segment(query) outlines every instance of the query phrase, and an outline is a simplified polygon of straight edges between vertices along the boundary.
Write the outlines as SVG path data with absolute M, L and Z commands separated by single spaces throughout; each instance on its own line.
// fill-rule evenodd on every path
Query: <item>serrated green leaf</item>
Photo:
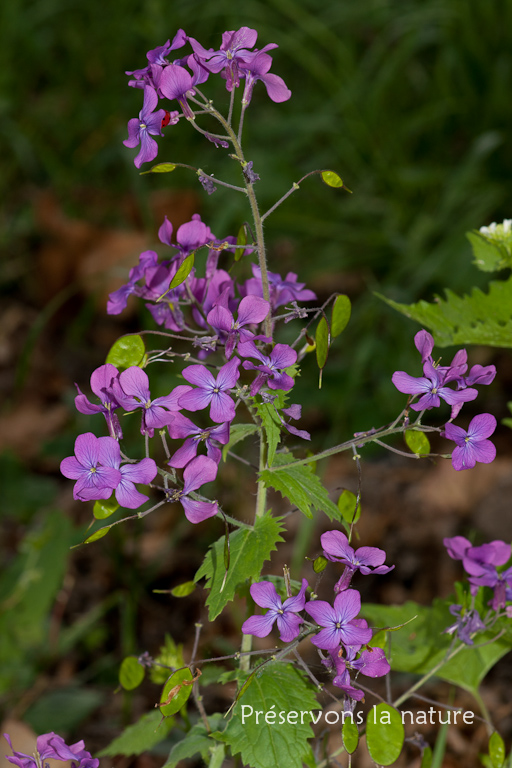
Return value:
M 503 740 L 499 733 L 496 730 L 491 736 L 489 740 L 489 754 L 493 768 L 502 768 L 505 760 L 505 745 Z
M 313 510 L 322 511 L 332 520 L 340 521 L 342 518 L 337 506 L 332 502 L 326 489 L 322 484 L 318 476 L 314 474 L 310 466 L 306 464 L 295 467 L 287 468 L 286 465 L 294 460 L 293 454 L 280 454 L 275 456 L 275 462 L 271 470 L 265 470 L 260 473 L 260 478 L 267 488 L 271 487 L 278 491 L 309 518 L 313 518 Z
M 282 541 L 281 533 L 283 529 L 280 518 L 276 518 L 269 513 L 256 519 L 254 528 L 241 528 L 230 535 L 230 566 L 226 576 L 224 565 L 224 548 L 225 536 L 221 537 L 209 550 L 203 563 L 193 578 L 196 582 L 206 576 L 206 586 L 210 591 L 206 603 L 209 609 L 209 618 L 212 622 L 221 612 L 226 604 L 233 599 L 237 586 L 247 579 L 259 577 L 264 562 L 270 557 L 270 553 L 276 549 L 276 544 Z
M 183 760 L 194 757 L 197 754 L 201 755 L 204 761 L 207 761 L 210 749 L 215 746 L 215 742 L 209 735 L 204 724 L 200 722 L 194 725 L 186 734 L 183 739 L 173 746 L 170 752 L 167 760 L 162 768 L 175 768 Z M 222 715 L 216 713 L 207 718 L 212 733 L 216 731 L 224 724 Z
M 350 754 L 354 753 L 358 745 L 359 739 L 359 735 L 357 727 L 351 718 L 344 720 L 342 728 L 342 737 L 345 750 Z
M 138 175 L 144 175 L 152 173 L 167 173 L 171 172 L 175 170 L 177 166 L 175 164 L 168 162 L 164 162 L 166 163 L 161 163 L 157 164 L 150 169 L 142 172 Z
M 404 437 L 406 444 L 413 453 L 419 455 L 426 455 L 430 453 L 430 443 L 425 433 L 419 430 L 414 429 L 410 429 L 405 431 Z
M 227 444 L 223 448 L 222 454 L 223 456 L 223 460 L 226 461 L 228 452 L 239 442 L 243 440 L 247 437 L 258 432 L 258 427 L 256 424 L 244 423 L 242 424 L 236 424 L 231 426 L 229 440 Z
M 265 432 L 267 443 L 267 461 L 269 465 L 273 463 L 277 447 L 281 439 L 281 435 L 282 425 L 276 412 L 276 409 L 272 403 L 262 403 L 257 405 L 257 412 L 261 419 Z
M 135 723 L 127 727 L 123 732 L 98 754 L 99 757 L 113 757 L 119 755 L 129 756 L 143 754 L 165 739 L 174 725 L 173 717 L 163 718 L 159 711 L 152 711 L 144 715 Z
M 129 656 L 124 659 L 121 665 L 119 673 L 119 681 L 122 687 L 126 690 L 133 690 L 141 684 L 145 675 L 145 668 L 138 662 L 137 658 L 133 656 Z
M 175 597 L 181 598 L 186 597 L 192 593 L 195 589 L 196 585 L 194 581 L 188 581 L 177 586 L 171 589 L 171 594 Z
M 400 712 L 386 703 L 382 703 L 373 707 L 367 717 L 366 726 L 367 747 L 371 757 L 376 763 L 382 766 L 388 766 L 395 762 L 401 753 L 405 735 Z
M 88 544 L 98 540 L 104 537 L 109 531 L 112 526 L 107 526 L 98 530 L 90 536 L 84 540 L 83 544 Z
M 348 525 L 351 525 L 359 520 L 361 513 L 361 505 L 357 506 L 357 496 L 349 490 L 344 489 L 338 500 L 337 505 L 342 517 Z M 356 505 L 357 507 L 357 513 L 356 510 Z
M 189 668 L 177 670 L 167 681 L 162 692 L 160 702 L 166 702 L 169 698 L 169 703 L 161 703 L 159 708 L 162 715 L 167 716 L 176 714 L 186 703 L 192 692 L 192 685 L 193 677 Z
M 321 178 L 324 183 L 329 186 L 335 188 L 343 188 L 344 186 L 343 182 L 341 178 L 338 174 L 333 171 L 329 170 L 325 170 L 321 172 Z
M 229 744 L 233 755 L 240 753 L 243 764 L 256 768 L 268 768 L 273 765 L 282 768 L 302 768 L 304 758 L 309 752 L 308 740 L 313 734 L 311 727 L 311 712 L 318 716 L 318 707 L 313 691 L 300 672 L 290 664 L 278 663 L 271 663 L 262 668 L 254 677 L 235 707 L 233 716 L 223 734 L 214 734 Z M 255 714 L 251 717 L 251 707 L 253 713 L 258 711 L 262 713 L 257 724 Z
M 482 271 L 493 272 L 512 266 L 512 260 L 506 248 L 498 242 L 489 239 L 476 230 L 471 232 L 467 232 L 466 235 L 471 245 L 474 257 L 474 264 Z
M 431 607 L 426 607 L 410 600 L 400 606 L 382 606 L 374 604 L 363 604 L 361 614 L 372 626 L 379 627 L 395 626 L 411 621 L 409 625 L 391 633 L 391 666 L 392 670 L 423 675 L 443 660 L 452 641 L 452 636 L 444 631 L 453 624 L 453 617 L 449 610 L 452 601 L 435 599 Z M 511 621 L 499 620 L 492 631 L 477 634 L 475 646 L 461 647 L 457 654 L 439 669 L 436 676 L 460 686 L 474 694 L 485 676 L 498 660 L 509 651 L 512 639 Z M 500 631 L 505 632 L 502 636 L 490 643 Z
M 113 495 L 110 499 L 104 500 L 96 500 L 93 509 L 93 516 L 97 519 L 105 519 L 112 515 L 119 507 L 119 505 Z
M 330 343 L 330 336 L 329 327 L 326 318 L 322 316 L 318 324 L 315 335 L 317 364 L 320 369 L 324 368 L 327 360 Z
M 193 250 L 184 260 L 178 269 L 176 273 L 172 279 L 169 285 L 169 291 L 175 288 L 186 280 L 190 273 L 194 265 L 195 256 L 195 252 Z
M 398 303 L 377 294 L 388 305 L 432 331 L 437 345 L 442 347 L 459 344 L 476 344 L 508 348 L 512 347 L 512 315 L 510 311 L 512 304 L 512 277 L 505 281 L 490 281 L 486 294 L 478 288 L 473 288 L 471 294 L 460 297 L 449 290 L 445 290 L 446 299 L 439 298 L 432 304 L 422 301 L 409 305 Z
M 331 335 L 334 338 L 341 334 L 349 322 L 351 314 L 351 302 L 347 295 L 337 295 L 332 306 Z
M 113 365 L 121 371 L 132 366 L 143 367 L 146 361 L 145 346 L 141 336 L 134 334 L 121 337 L 112 346 L 105 361 Z

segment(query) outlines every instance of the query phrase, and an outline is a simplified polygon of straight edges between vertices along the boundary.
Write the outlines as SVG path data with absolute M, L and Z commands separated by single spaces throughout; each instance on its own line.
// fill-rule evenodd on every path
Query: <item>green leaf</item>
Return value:
M 171 594 L 175 597 L 179 598 L 186 597 L 192 593 L 195 589 L 196 585 L 194 581 L 188 581 L 177 586 L 171 589 Z
M 348 525 L 355 523 L 359 520 L 361 513 L 361 506 L 359 505 L 356 512 L 357 499 L 356 495 L 345 488 L 340 496 L 338 500 L 337 505 L 342 517 Z
M 466 235 L 471 245 L 474 257 L 474 264 L 482 271 L 493 272 L 512 266 L 512 261 L 506 248 L 498 242 L 489 239 L 476 230 L 471 232 L 467 232 Z
M 409 621 L 415 616 L 414 621 L 391 634 L 391 658 L 390 663 L 393 670 L 423 675 L 443 660 L 452 641 L 451 635 L 445 633 L 445 629 L 453 624 L 453 617 L 448 610 L 453 601 L 436 599 L 431 607 L 426 607 L 410 600 L 400 606 L 382 606 L 374 604 L 363 604 L 361 614 L 375 627 L 395 626 Z M 509 620 L 498 620 L 492 632 L 484 632 L 477 635 L 475 646 L 462 646 L 455 656 L 443 665 L 435 675 L 476 694 L 482 680 L 495 663 L 510 650 L 512 631 Z M 502 630 L 506 633 L 493 642 L 489 642 Z
M 176 273 L 170 282 L 168 292 L 184 282 L 189 275 L 194 265 L 195 251 L 192 251 L 184 260 L 178 269 Z
M 432 764 L 432 749 L 428 745 L 423 751 L 421 763 L 419 768 L 431 768 Z
M 175 164 L 168 162 L 164 162 L 166 163 L 161 163 L 157 164 L 148 170 L 142 172 L 138 175 L 144 175 L 152 173 L 167 173 L 171 172 L 175 170 L 177 166 Z
M 265 470 L 260 473 L 260 477 L 267 488 L 271 487 L 280 492 L 282 496 L 288 498 L 291 504 L 298 507 L 308 518 L 313 518 L 313 510 L 324 511 L 330 520 L 341 520 L 341 515 L 336 505 L 332 502 L 326 489 L 307 463 L 287 469 L 285 465 L 295 460 L 292 454 L 280 454 L 275 456 L 275 461 L 272 470 Z M 281 468 L 274 470 L 276 466 Z
M 377 294 L 388 305 L 432 331 L 437 345 L 442 347 L 459 344 L 475 344 L 509 348 L 512 347 L 512 316 L 510 310 L 512 303 L 512 277 L 505 281 L 490 281 L 487 294 L 477 288 L 473 288 L 471 294 L 460 297 L 449 290 L 445 290 L 446 299 L 439 298 L 431 304 L 423 300 L 411 305 L 400 304 Z
M 347 325 L 351 315 L 351 302 L 347 295 L 337 295 L 332 306 L 331 335 L 334 338 L 341 334 Z
M 119 755 L 129 756 L 141 754 L 151 749 L 166 738 L 175 723 L 173 718 L 163 718 L 160 712 L 156 710 L 145 714 L 135 723 L 127 727 L 123 732 L 98 754 L 99 757 L 113 757 Z
M 419 430 L 413 429 L 409 429 L 405 431 L 404 439 L 407 445 L 414 454 L 421 455 L 426 455 L 430 453 L 430 443 L 425 433 Z
M 366 725 L 367 746 L 371 757 L 378 765 L 388 766 L 397 760 L 401 752 L 404 741 L 404 728 L 399 711 L 384 702 L 374 706 L 368 715 Z
M 118 339 L 111 348 L 106 358 L 106 362 L 112 364 L 121 371 L 132 366 L 144 367 L 146 361 L 145 346 L 141 336 L 135 334 L 124 336 Z
M 206 603 L 209 609 L 209 618 L 212 622 L 221 612 L 226 604 L 233 599 L 237 587 L 247 579 L 258 578 L 264 562 L 270 557 L 270 553 L 276 549 L 276 544 L 283 541 L 281 534 L 283 527 L 280 520 L 269 513 L 256 519 L 254 528 L 241 528 L 230 535 L 230 566 L 226 576 L 224 565 L 224 552 L 225 536 L 221 537 L 209 550 L 203 563 L 193 578 L 196 582 L 203 577 L 207 579 L 206 586 L 210 591 Z
M 318 367 L 322 370 L 325 366 L 328 355 L 330 343 L 330 336 L 329 327 L 326 319 L 323 315 L 320 320 L 317 327 L 315 336 L 316 348 L 316 355 Z
M 321 573 L 326 568 L 328 561 L 324 556 L 318 556 L 314 561 L 313 565 L 313 569 L 315 573 Z
M 329 186 L 335 188 L 343 188 L 344 186 L 343 182 L 341 178 L 338 174 L 333 171 L 329 170 L 325 170 L 321 172 L 321 178 L 324 183 Z
M 186 734 L 183 739 L 173 746 L 165 763 L 163 768 L 175 768 L 183 760 L 190 758 L 199 753 L 206 763 L 210 751 L 215 745 L 215 741 L 209 736 L 205 726 L 201 721 L 194 725 Z M 216 713 L 207 718 L 211 731 L 216 731 L 223 725 L 224 721 L 221 715 Z
M 168 703 L 161 703 L 159 708 L 162 715 L 167 716 L 176 714 L 186 703 L 192 692 L 192 685 L 193 677 L 189 667 L 178 671 L 171 675 L 164 687 L 161 696 L 161 702 L 165 702 L 169 699 Z
M 495 731 L 491 736 L 489 742 L 489 754 L 493 768 L 502 768 L 505 760 L 505 745 L 503 740 L 499 733 Z
M 274 404 L 270 403 L 261 403 L 257 405 L 257 412 L 261 419 L 265 432 L 267 443 L 267 461 L 270 466 L 273 463 L 277 447 L 281 439 L 281 435 L 282 425 L 277 414 Z
M 238 261 L 243 257 L 244 249 L 248 241 L 247 232 L 247 225 L 243 224 L 240 228 L 238 232 L 236 244 L 235 255 L 234 259 L 236 263 Z
M 343 744 L 346 750 L 349 754 L 353 754 L 358 746 L 359 738 L 358 728 L 351 718 L 349 718 L 343 721 L 342 734 Z
M 311 727 L 311 713 L 318 714 L 318 705 L 311 687 L 306 682 L 302 674 L 290 664 L 280 663 L 270 663 L 258 671 L 236 705 L 233 716 L 223 734 L 214 735 L 229 744 L 233 755 L 240 753 L 243 764 L 256 768 L 268 768 L 275 765 L 281 768 L 302 768 L 304 757 L 310 753 L 308 741 L 313 735 Z M 257 724 L 255 712 L 261 712 Z
M 112 515 L 119 507 L 119 505 L 116 500 L 114 495 L 110 499 L 104 500 L 96 500 L 93 509 L 93 516 L 97 519 L 105 519 Z
M 84 544 L 88 544 L 98 540 L 104 537 L 109 531 L 112 526 L 105 526 L 94 533 L 83 541 Z
M 223 460 L 226 461 L 228 452 L 239 442 L 243 440 L 250 435 L 258 432 L 259 427 L 255 424 L 243 423 L 241 424 L 232 425 L 230 429 L 230 434 L 228 443 L 222 448 Z
M 124 659 L 121 665 L 119 673 L 119 681 L 122 687 L 126 690 L 133 690 L 141 684 L 145 675 L 145 668 L 138 662 L 137 658 L 133 656 L 129 656 Z

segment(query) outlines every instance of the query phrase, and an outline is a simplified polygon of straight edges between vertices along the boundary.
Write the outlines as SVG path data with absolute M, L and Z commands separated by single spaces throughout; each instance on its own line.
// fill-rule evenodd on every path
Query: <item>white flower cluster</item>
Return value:
M 489 226 L 482 226 L 479 230 L 483 235 L 492 239 L 496 239 L 500 240 L 504 238 L 507 239 L 512 235 L 512 219 L 503 219 L 505 220 L 501 223 L 492 222 Z

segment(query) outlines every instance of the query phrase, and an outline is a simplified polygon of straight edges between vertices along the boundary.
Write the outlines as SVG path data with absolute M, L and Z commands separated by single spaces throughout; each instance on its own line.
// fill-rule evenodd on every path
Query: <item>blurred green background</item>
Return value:
M 145 66 L 147 50 L 162 44 L 181 27 L 207 47 L 219 47 L 222 31 L 246 25 L 258 29 L 258 48 L 275 41 L 273 72 L 284 77 L 293 99 L 279 106 L 269 101 L 262 85 L 256 87 L 245 129 L 246 154 L 261 177 L 257 190 L 264 211 L 307 171 L 323 168 L 336 170 L 354 194 L 331 190 L 312 178 L 270 217 L 266 226 L 272 271 L 294 271 L 324 299 L 333 290 L 348 293 L 354 304 L 354 317 L 332 353 L 312 415 L 305 412 L 305 427 L 320 427 L 319 443 L 343 440 L 349 430 L 378 426 L 394 417 L 404 400 L 389 383 L 394 369 L 420 370 L 412 339 L 418 328 L 372 296 L 375 290 L 403 303 L 431 298 L 445 286 L 460 292 L 487 281 L 472 265 L 465 231 L 511 216 L 512 4 L 507 0 L 258 0 L 230 1 L 165 0 L 2 0 L 0 7 L 0 152 L 1 240 L 0 291 L 3 331 L 2 417 L 37 392 L 42 410 L 72 404 L 74 380 L 84 388 L 117 333 L 138 328 L 138 317 L 107 324 L 96 292 L 64 279 L 86 240 L 125 230 L 133 234 L 127 250 L 145 228 L 155 238 L 160 222 L 150 197 L 169 184 L 177 201 L 197 198 L 199 212 L 217 235 L 235 234 L 248 211 L 222 190 L 207 199 L 193 176 L 181 170 L 162 179 L 139 175 L 132 162 L 135 153 L 123 147 L 127 121 L 141 109 L 141 92 L 127 87 L 126 71 Z M 60 646 L 51 636 L 50 610 L 65 569 L 56 565 L 41 597 L 28 589 L 45 558 L 56 563 L 77 535 L 47 514 L 58 498 L 58 461 L 71 451 L 77 427 L 70 414 L 22 444 L 4 438 L 1 470 L 11 493 L 2 513 L 5 531 L 2 556 L 9 567 L 0 588 L 5 632 L 0 661 L 12 672 L 3 676 L 2 704 L 8 709 L 57 658 Z M 161 138 L 159 159 L 189 162 L 211 173 L 221 167 L 222 154 L 182 122 Z M 111 608 L 104 602 L 59 642 L 95 655 L 100 670 L 106 652 L 94 618 Z M 297 386 L 297 401 L 310 404 L 318 383 L 315 362 L 310 359 Z M 134 613 L 125 602 L 124 607 L 125 653 L 135 650 Z M 203 89 L 221 103 L 227 103 L 225 90 L 212 82 Z M 68 261 L 53 280 L 52 269 L 65 253 Z M 84 665 L 81 680 L 91 679 L 96 670 Z M 124 570 L 117 562 L 112 580 L 118 583 Z M 19 427 L 2 425 L 11 438 Z M 481 350 L 478 363 L 494 359 Z M 67 482 L 62 493 L 69 499 L 72 486 Z M 59 555 L 44 547 L 51 540 Z M 37 363 L 38 349 L 48 367 Z M 136 600 L 136 587 L 124 584 Z

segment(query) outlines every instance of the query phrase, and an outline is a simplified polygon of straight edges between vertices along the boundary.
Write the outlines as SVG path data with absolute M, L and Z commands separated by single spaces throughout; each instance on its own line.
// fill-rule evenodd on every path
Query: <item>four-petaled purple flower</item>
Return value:
M 121 479 L 115 490 L 115 497 L 120 506 L 131 509 L 135 509 L 139 507 L 147 501 L 149 497 L 136 489 L 135 483 L 149 484 L 157 474 L 157 466 L 154 460 L 150 458 L 145 458 L 138 462 L 121 464 L 121 454 L 119 444 L 113 439 L 114 445 L 111 445 L 111 449 L 105 457 L 106 464 L 121 472 Z
M 348 588 L 353 574 L 358 570 L 365 576 L 371 573 L 382 574 L 390 572 L 395 566 L 387 566 L 383 565 L 386 555 L 384 550 L 374 547 L 364 546 L 354 550 L 350 545 L 347 537 L 342 531 L 335 530 L 322 534 L 321 542 L 325 557 L 330 561 L 343 563 L 346 567 L 345 571 L 335 587 L 335 592 L 340 592 Z
M 158 145 L 151 135 L 162 135 L 162 120 L 167 112 L 163 109 L 154 111 L 158 101 L 158 95 L 153 87 L 146 85 L 144 88 L 144 96 L 143 107 L 139 114 L 139 118 L 134 118 L 128 121 L 128 139 L 122 143 L 129 148 L 134 148 L 140 144 L 140 150 L 134 160 L 134 164 L 138 169 L 143 163 L 151 161 L 157 156 L 158 150 Z M 177 113 L 172 113 L 171 122 L 176 123 L 178 119 Z
M 65 477 L 76 480 L 73 492 L 74 499 L 84 501 L 105 499 L 109 498 L 122 479 L 121 472 L 113 466 L 119 447 L 116 441 L 110 437 L 97 437 L 91 433 L 86 433 L 78 436 L 75 442 L 75 456 L 67 457 L 61 462 L 60 469 Z
M 395 372 L 392 377 L 392 382 L 400 392 L 415 395 L 421 395 L 419 401 L 410 405 L 411 409 L 417 411 L 427 410 L 440 405 L 440 398 L 452 406 L 452 418 L 458 414 L 463 403 L 473 400 L 478 396 L 478 390 L 471 388 L 467 388 L 460 390 L 453 390 L 445 384 L 457 380 L 458 374 L 451 370 L 446 371 L 435 367 L 429 358 L 423 365 L 424 376 L 416 378 L 402 371 Z
M 205 428 L 198 427 L 189 419 L 180 413 L 175 413 L 168 429 L 171 439 L 181 439 L 186 438 L 184 443 L 172 456 L 168 464 L 176 468 L 183 468 L 196 456 L 200 442 L 204 442 L 207 450 L 207 456 L 219 464 L 222 454 L 217 443 L 225 445 L 229 442 L 230 426 L 229 422 L 219 424 Z
M 296 596 L 288 598 L 283 602 L 277 593 L 274 583 L 264 581 L 251 585 L 250 590 L 251 595 L 256 604 L 263 608 L 268 608 L 266 615 L 254 615 L 248 618 L 242 626 L 242 633 L 254 635 L 261 638 L 266 637 L 271 631 L 275 621 L 283 642 L 291 642 L 300 634 L 300 625 L 304 620 L 297 614 L 305 608 L 305 593 L 308 586 L 307 580 L 303 578 L 301 589 Z
M 234 358 L 220 368 L 216 378 L 204 365 L 192 365 L 184 369 L 182 373 L 184 378 L 197 388 L 191 389 L 179 399 L 179 407 L 189 411 L 196 411 L 204 409 L 210 405 L 210 417 L 215 423 L 231 422 L 235 415 L 235 403 L 227 393 L 235 386 L 240 374 L 238 369 L 240 362 L 239 358 Z
M 346 646 L 356 645 L 360 646 L 370 642 L 372 635 L 372 629 L 362 627 L 355 619 L 361 608 L 361 600 L 360 593 L 352 588 L 341 592 L 336 596 L 333 606 L 323 600 L 311 601 L 306 604 L 305 609 L 317 624 L 324 628 L 311 639 L 312 643 L 321 649 L 332 650 L 338 647 L 340 643 Z
M 123 436 L 118 416 L 113 412 L 120 407 L 113 393 L 112 384 L 119 374 L 118 369 L 113 365 L 108 363 L 97 368 L 92 374 L 90 378 L 90 385 L 93 392 L 100 400 L 100 404 L 91 403 L 88 399 L 81 391 L 77 384 L 75 384 L 79 394 L 75 397 L 75 406 L 78 411 L 83 414 L 90 415 L 100 412 L 104 414 L 110 434 L 113 438 L 122 439 Z
M 207 316 L 207 323 L 215 329 L 227 334 L 225 345 L 225 353 L 229 360 L 237 342 L 243 343 L 254 339 L 254 334 L 244 326 L 261 323 L 267 316 L 270 309 L 269 302 L 257 296 L 247 296 L 240 301 L 238 309 L 238 319 L 236 320 L 228 308 L 217 303 Z
M 460 471 L 466 469 L 473 468 L 477 462 L 486 463 L 491 463 L 496 455 L 496 449 L 493 443 L 488 439 L 496 429 L 497 423 L 495 417 L 490 414 L 481 414 L 474 417 L 471 421 L 467 431 L 460 427 L 451 423 L 446 423 L 443 434 L 448 440 L 453 440 L 456 444 L 452 454 L 452 464 L 455 470 Z
M 9 734 L 3 734 L 13 752 L 12 756 L 6 755 L 7 760 L 20 768 L 39 768 L 46 765 L 46 760 L 55 760 L 63 762 L 70 761 L 73 768 L 99 768 L 99 759 L 93 758 L 85 748 L 82 740 L 68 746 L 61 737 L 53 732 L 51 732 L 37 737 L 36 746 L 36 754 L 30 755 L 14 750 Z
M 449 606 L 450 613 L 457 618 L 456 622 L 444 631 L 449 634 L 457 633 L 457 637 L 466 645 L 474 645 L 471 635 L 486 629 L 485 625 L 476 609 L 467 609 L 463 610 L 461 605 L 454 605 Z
M 257 365 L 245 360 L 242 367 L 247 370 L 256 370 L 258 374 L 252 383 L 250 390 L 250 395 L 255 396 L 263 386 L 267 386 L 271 389 L 287 391 L 293 387 L 294 379 L 283 370 L 295 364 L 297 357 L 297 352 L 291 347 L 285 344 L 276 344 L 269 355 L 266 355 L 257 348 L 253 341 L 238 344 L 238 351 L 241 356 L 255 358 L 261 361 L 262 365 Z
M 138 408 L 142 408 L 141 434 L 153 437 L 155 429 L 159 429 L 169 425 L 171 418 L 171 412 L 179 410 L 178 402 L 181 396 L 192 388 L 186 385 L 179 385 L 168 395 L 152 400 L 149 388 L 149 380 L 147 374 L 139 366 L 131 366 L 121 373 L 114 383 L 114 395 L 125 411 L 132 411 Z

